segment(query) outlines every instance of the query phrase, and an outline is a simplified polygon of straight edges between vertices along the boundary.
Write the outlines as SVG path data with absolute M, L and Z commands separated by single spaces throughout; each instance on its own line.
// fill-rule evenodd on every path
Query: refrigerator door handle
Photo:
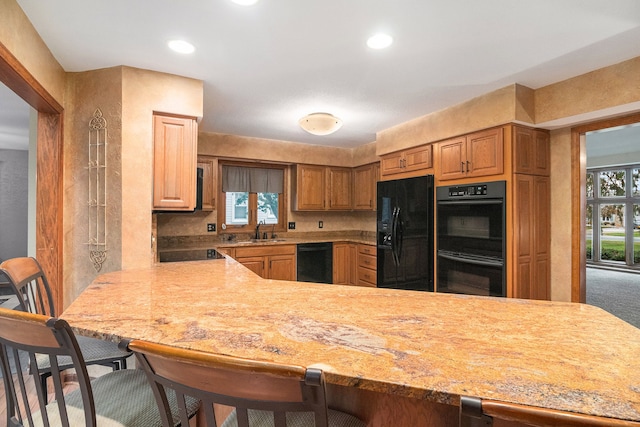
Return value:
M 403 242 L 403 232 L 404 234 L 403 223 L 401 214 L 401 210 L 398 206 L 396 218 L 397 223 L 396 238 L 396 256 L 398 261 L 398 265 L 400 265 L 400 260 L 402 256 Z
M 399 265 L 399 260 L 397 250 L 397 244 L 398 222 L 398 216 L 399 208 L 394 206 L 392 219 L 391 236 L 391 250 L 394 264 L 397 268 Z

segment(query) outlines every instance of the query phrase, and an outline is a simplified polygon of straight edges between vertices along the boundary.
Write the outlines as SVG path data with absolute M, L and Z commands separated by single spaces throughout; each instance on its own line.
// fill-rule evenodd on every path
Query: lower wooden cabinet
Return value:
M 333 243 L 333 284 L 350 285 L 357 285 L 357 249 L 358 245 L 354 243 Z
M 280 245 L 264 246 L 260 246 L 240 247 L 236 247 L 234 257 L 236 260 L 260 276 L 267 279 L 271 279 L 296 281 L 296 245 Z
M 377 287 L 377 266 L 376 249 L 375 245 L 358 244 L 358 279 L 357 284 L 358 286 Z
M 344 242 L 346 243 L 334 243 L 333 248 L 333 284 L 352 285 L 372 287 L 377 287 L 376 264 L 376 250 L 374 245 L 360 244 Z

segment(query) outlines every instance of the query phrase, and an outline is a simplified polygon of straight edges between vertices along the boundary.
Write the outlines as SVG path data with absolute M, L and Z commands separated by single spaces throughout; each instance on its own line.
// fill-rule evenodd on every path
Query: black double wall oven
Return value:
M 506 296 L 505 260 L 506 242 L 505 230 L 506 224 L 505 206 L 506 188 L 505 181 L 440 187 L 436 189 L 436 216 L 437 277 L 436 284 L 438 292 L 458 293 L 489 296 Z

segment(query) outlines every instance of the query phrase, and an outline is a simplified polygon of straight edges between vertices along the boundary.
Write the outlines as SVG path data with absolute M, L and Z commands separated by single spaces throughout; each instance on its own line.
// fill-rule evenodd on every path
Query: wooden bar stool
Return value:
M 146 373 L 154 391 L 166 427 L 170 425 L 170 409 L 167 405 L 167 391 L 174 390 L 177 396 L 183 425 L 189 421 L 182 401 L 187 396 L 193 396 L 201 401 L 201 414 L 208 427 L 220 425 L 224 427 L 303 427 L 364 427 L 364 423 L 352 415 L 327 408 L 324 375 L 320 369 L 284 365 L 213 354 L 152 343 L 138 340 L 122 343 L 135 353 L 137 360 Z M 225 419 L 219 405 L 235 408 Z

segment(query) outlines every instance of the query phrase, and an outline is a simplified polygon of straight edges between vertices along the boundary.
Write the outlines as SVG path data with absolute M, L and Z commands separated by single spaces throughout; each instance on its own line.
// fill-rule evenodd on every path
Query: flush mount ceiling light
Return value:
M 233 3 L 244 6 L 250 6 L 258 2 L 258 0 L 231 0 Z
M 191 44 L 183 40 L 172 40 L 168 42 L 168 47 L 176 52 L 184 54 L 189 54 L 194 52 L 195 51 L 195 47 Z
M 328 113 L 313 113 L 303 117 L 299 120 L 299 124 L 303 130 L 314 135 L 320 135 L 318 136 L 328 135 L 338 130 L 342 125 L 342 120 Z
M 387 34 L 379 33 L 372 36 L 367 40 L 367 44 L 370 48 L 375 49 L 383 49 L 391 45 L 393 41 L 393 38 Z

